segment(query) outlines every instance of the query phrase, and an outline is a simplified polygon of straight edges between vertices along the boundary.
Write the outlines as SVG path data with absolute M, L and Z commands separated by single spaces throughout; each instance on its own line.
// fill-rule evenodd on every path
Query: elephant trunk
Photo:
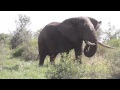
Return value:
M 99 45 L 93 45 L 95 46 L 91 45 L 93 46 L 87 45 L 86 45 L 84 49 L 84 55 L 87 57 L 91 57 L 96 53 L 98 46 Z
M 85 41 L 86 45 L 84 49 L 84 55 L 87 57 L 92 57 L 97 51 L 98 46 L 98 42 L 97 38 L 94 38 L 94 43 L 89 41 Z

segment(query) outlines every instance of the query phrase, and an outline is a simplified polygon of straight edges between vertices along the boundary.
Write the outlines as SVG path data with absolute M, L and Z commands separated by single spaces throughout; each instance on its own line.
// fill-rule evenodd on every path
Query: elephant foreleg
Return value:
M 75 48 L 75 54 L 76 60 L 80 62 L 82 65 L 82 44 L 81 47 Z

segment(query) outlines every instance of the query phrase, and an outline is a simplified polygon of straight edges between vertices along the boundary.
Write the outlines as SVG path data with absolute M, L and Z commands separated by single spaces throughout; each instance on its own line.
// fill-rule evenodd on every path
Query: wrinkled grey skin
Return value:
M 85 56 L 90 57 L 91 57 L 95 54 L 97 50 L 98 42 L 97 38 L 96 31 L 99 27 L 101 23 L 101 21 L 99 22 L 96 20 L 92 18 L 88 17 L 80 17 L 76 18 L 71 18 L 67 19 L 60 23 L 58 22 L 53 22 L 45 26 L 41 32 L 38 38 L 38 42 L 39 52 L 40 58 L 39 65 L 43 65 L 44 64 L 44 60 L 47 54 L 48 55 L 50 56 L 50 62 L 54 62 L 54 60 L 58 53 L 66 52 L 69 53 L 69 50 L 74 49 L 75 51 L 75 53 L 76 59 L 80 59 L 79 58 L 82 54 L 82 45 L 84 40 L 86 42 L 86 46 L 85 45 L 84 52 Z M 91 44 L 87 44 L 88 40 Z

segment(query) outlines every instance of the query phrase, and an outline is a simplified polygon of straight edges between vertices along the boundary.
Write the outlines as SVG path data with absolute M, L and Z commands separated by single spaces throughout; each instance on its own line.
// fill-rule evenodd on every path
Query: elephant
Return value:
M 96 31 L 100 26 L 102 22 L 90 17 L 82 16 L 79 17 L 69 18 L 65 20 L 62 22 L 52 22 L 46 25 L 40 33 L 38 37 L 38 42 L 39 58 L 39 64 L 40 66 L 44 64 L 44 62 L 46 55 L 48 55 L 50 56 L 50 60 L 51 64 L 53 62 L 54 64 L 55 57 L 56 57 L 58 53 L 66 52 L 67 54 L 72 49 L 74 49 L 75 53 L 76 60 L 80 60 L 80 63 L 82 63 L 81 61 L 82 51 L 82 47 L 83 41 L 84 41 L 86 45 L 84 49 L 84 55 L 87 57 L 92 57 L 96 52 L 99 44 L 103 46 L 109 48 L 113 48 L 111 47 L 101 43 L 98 41 Z

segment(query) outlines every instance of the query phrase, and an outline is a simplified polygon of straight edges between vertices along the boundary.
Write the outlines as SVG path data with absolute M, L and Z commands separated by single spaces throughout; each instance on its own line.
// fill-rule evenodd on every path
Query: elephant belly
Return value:
M 68 42 L 68 41 L 65 42 L 64 40 L 63 41 L 60 41 L 55 43 L 55 41 L 54 41 L 54 44 L 52 43 L 52 44 L 49 44 L 47 48 L 48 48 L 48 53 L 50 56 L 51 54 L 58 54 L 58 53 L 62 53 L 62 52 L 69 52 L 72 49 L 74 48 L 74 45 L 73 44 Z M 52 44 L 53 44 L 53 45 Z
M 59 44 L 58 43 L 58 47 L 59 53 L 64 52 L 68 52 L 72 49 L 74 48 L 74 44 L 68 41 L 64 40 Z

